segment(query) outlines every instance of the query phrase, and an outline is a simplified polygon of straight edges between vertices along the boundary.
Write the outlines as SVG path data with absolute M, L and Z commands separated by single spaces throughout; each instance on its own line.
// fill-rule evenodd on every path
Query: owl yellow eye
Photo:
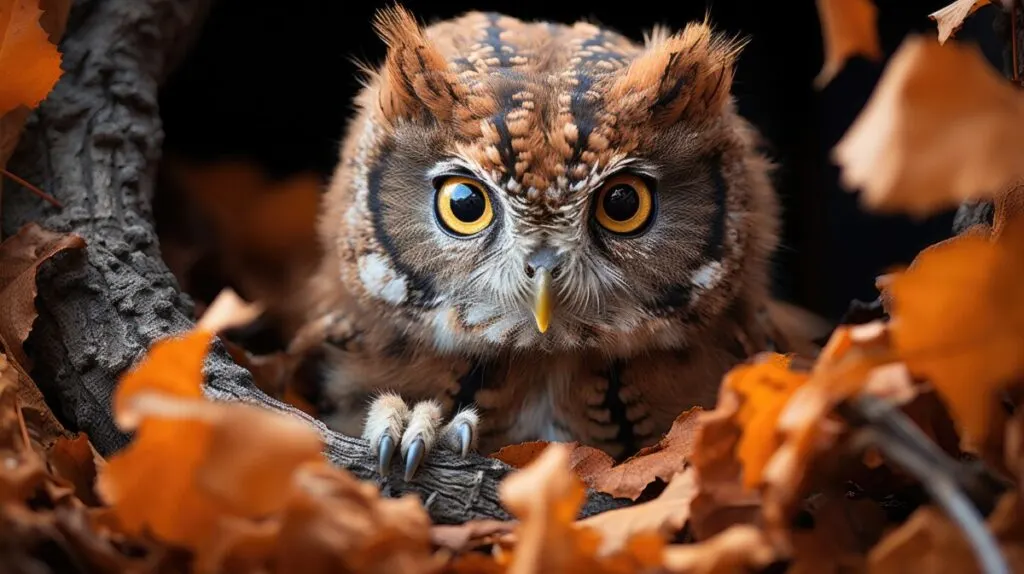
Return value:
M 624 174 L 612 178 L 605 183 L 598 192 L 596 200 L 595 216 L 600 225 L 613 233 L 622 234 L 632 234 L 642 229 L 649 220 L 653 210 L 653 200 L 651 192 L 643 179 L 633 175 Z
M 440 186 L 436 198 L 436 208 L 438 216 L 444 226 L 453 233 L 463 236 L 473 235 L 485 229 L 493 220 L 493 212 L 489 197 L 481 183 L 469 178 L 456 176 L 445 179 Z

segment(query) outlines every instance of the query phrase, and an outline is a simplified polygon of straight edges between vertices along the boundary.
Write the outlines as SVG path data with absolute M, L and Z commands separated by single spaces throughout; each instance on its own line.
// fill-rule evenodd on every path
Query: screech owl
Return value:
M 388 52 L 380 67 L 368 67 L 318 224 L 325 254 L 311 288 L 309 316 L 329 319 L 332 335 L 324 350 L 329 370 L 327 391 L 336 409 L 328 424 L 342 432 L 367 438 L 386 473 L 399 451 L 409 480 L 432 448 L 486 451 L 525 440 L 580 441 L 621 458 L 654 441 L 689 407 L 712 405 L 725 370 L 769 344 L 759 316 L 769 296 L 770 265 L 778 234 L 778 209 L 770 178 L 772 163 L 758 151 L 756 130 L 736 112 L 731 86 L 741 41 L 716 33 L 707 22 L 692 23 L 676 34 L 656 27 L 641 43 L 591 23 L 530 22 L 495 13 L 474 12 L 424 26 L 401 6 L 380 11 L 375 24 Z

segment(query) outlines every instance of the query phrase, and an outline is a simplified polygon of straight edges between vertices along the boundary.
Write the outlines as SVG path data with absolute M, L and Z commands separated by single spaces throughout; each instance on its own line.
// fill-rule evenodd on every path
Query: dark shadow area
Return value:
M 471 2 L 429 2 L 413 0 L 404 3 L 424 21 L 446 18 L 470 9 L 493 10 L 528 19 L 549 19 L 567 22 L 582 18 L 602 23 L 637 39 L 657 23 L 679 28 L 709 12 L 713 23 L 721 30 L 746 36 L 751 40 L 740 58 L 735 88 L 741 112 L 762 131 L 779 166 L 776 183 L 785 211 L 784 244 L 776 259 L 777 295 L 837 320 L 852 299 L 873 300 L 875 277 L 895 265 L 906 264 L 924 246 L 950 235 L 952 211 L 923 221 L 869 214 L 859 208 L 857 195 L 841 188 L 829 154 L 868 98 L 885 64 L 855 59 L 821 92 L 811 84 L 823 61 L 820 25 L 814 1 L 766 2 L 727 0 L 665 4 L 650 0 L 596 8 L 594 3 L 492 0 Z M 160 104 L 166 131 L 167 152 L 209 162 L 239 157 L 257 163 L 277 177 L 312 171 L 325 178 L 333 170 L 353 94 L 359 86 L 354 59 L 377 63 L 385 50 L 369 24 L 374 12 L 384 3 L 293 0 L 286 7 L 242 0 L 220 0 L 214 7 L 204 31 L 193 52 L 163 90 Z M 885 52 L 890 56 L 908 33 L 936 33 L 928 14 L 948 3 L 944 0 L 878 0 L 879 25 Z M 990 6 L 974 15 L 957 40 L 980 41 L 995 65 L 1001 66 L 999 42 L 991 20 L 996 8 Z

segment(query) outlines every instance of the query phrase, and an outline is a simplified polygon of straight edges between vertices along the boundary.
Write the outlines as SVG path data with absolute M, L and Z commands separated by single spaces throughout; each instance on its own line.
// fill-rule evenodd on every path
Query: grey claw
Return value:
M 422 439 L 417 438 L 412 443 L 407 452 L 404 479 L 410 482 L 424 457 L 425 444 Z
M 472 428 L 469 423 L 461 423 L 457 430 L 461 448 L 461 455 L 464 459 L 467 456 L 472 439 Z
M 381 476 L 386 476 L 389 474 L 390 464 L 395 451 L 395 444 L 393 440 L 390 436 L 383 436 L 380 441 L 378 452 L 379 464 L 378 471 Z

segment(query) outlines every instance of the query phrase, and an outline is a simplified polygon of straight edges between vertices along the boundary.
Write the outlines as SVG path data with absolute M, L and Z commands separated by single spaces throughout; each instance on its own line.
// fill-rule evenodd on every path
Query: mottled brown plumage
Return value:
M 736 113 L 730 91 L 739 43 L 712 32 L 707 23 L 694 23 L 675 35 L 658 28 L 640 45 L 612 31 L 586 23 L 526 22 L 498 14 L 473 13 L 424 27 L 398 8 L 382 11 L 377 25 L 389 49 L 385 63 L 369 72 L 318 222 L 326 257 L 311 287 L 309 317 L 329 317 L 334 337 L 327 347 L 329 391 L 338 408 L 331 422 L 342 431 L 366 436 L 378 449 L 385 435 L 407 455 L 418 437 L 427 451 L 436 443 L 458 448 L 470 428 L 474 444 L 486 452 L 514 441 L 533 439 L 578 440 L 622 456 L 657 439 L 683 409 L 713 402 L 723 371 L 767 343 L 758 315 L 768 300 L 769 262 L 777 240 L 777 206 L 769 180 L 770 164 L 756 149 L 756 132 Z M 410 413 L 389 391 L 409 403 L 435 401 Z M 552 311 L 541 311 L 540 292 Z

